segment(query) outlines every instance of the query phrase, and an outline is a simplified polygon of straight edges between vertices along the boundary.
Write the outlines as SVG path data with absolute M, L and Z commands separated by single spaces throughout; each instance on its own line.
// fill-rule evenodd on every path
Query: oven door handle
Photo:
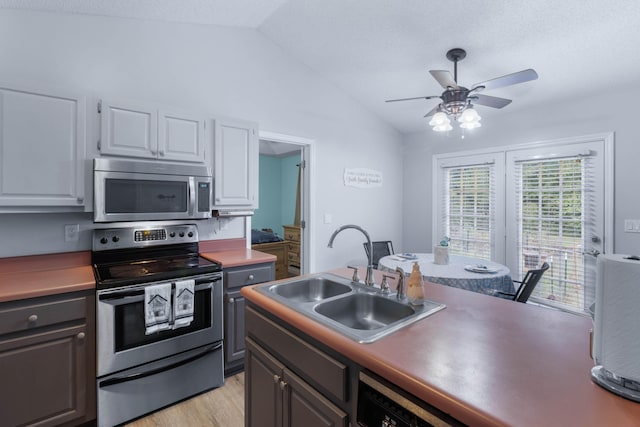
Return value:
M 146 371 L 137 372 L 129 375 L 121 376 L 107 379 L 100 382 L 98 387 L 105 387 L 126 382 L 132 381 L 174 369 L 180 366 L 185 365 L 201 358 L 222 348 L 223 343 L 222 341 L 210 347 L 197 354 L 180 361 L 164 366 Z
M 112 292 L 107 291 L 103 292 L 99 292 L 98 297 L 99 301 L 120 300 L 119 304 L 126 303 L 131 303 L 144 300 L 145 290 L 144 292 L 145 284 L 140 286 L 137 286 Z M 209 279 L 208 278 L 206 283 L 196 284 L 194 289 L 196 292 L 212 288 L 215 282 L 222 280 L 222 276 Z M 114 305 L 118 305 L 117 301 Z

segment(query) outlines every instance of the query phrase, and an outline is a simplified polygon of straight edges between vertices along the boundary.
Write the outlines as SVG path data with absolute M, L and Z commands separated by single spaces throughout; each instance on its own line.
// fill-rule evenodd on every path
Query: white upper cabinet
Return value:
M 224 210 L 229 209 L 256 209 L 258 205 L 258 169 L 259 145 L 257 123 L 230 119 L 215 119 L 214 152 L 214 209 Z
M 189 162 L 205 162 L 205 132 L 206 120 L 194 114 L 159 109 L 153 106 L 123 102 L 116 102 L 101 100 L 99 110 L 101 117 L 101 135 L 98 149 L 102 155 L 109 155 Z
M 83 96 L 67 91 L 35 90 L 0 84 L 0 210 L 22 211 L 39 210 L 38 207 L 50 207 L 55 210 L 84 206 L 84 169 L 86 130 L 86 102 Z
M 174 111 L 160 110 L 159 117 L 158 152 L 159 158 L 196 162 L 204 162 L 205 156 L 205 133 L 206 119 Z

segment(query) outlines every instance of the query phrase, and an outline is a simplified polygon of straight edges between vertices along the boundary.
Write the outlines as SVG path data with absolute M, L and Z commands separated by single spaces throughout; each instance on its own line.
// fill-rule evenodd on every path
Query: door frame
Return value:
M 284 143 L 299 146 L 301 151 L 301 161 L 304 162 L 305 167 L 303 168 L 300 206 L 301 212 L 301 221 L 305 221 L 305 227 L 301 229 L 301 269 L 300 274 L 308 274 L 315 271 L 315 258 L 314 243 L 316 238 L 312 224 L 315 224 L 315 199 L 312 194 L 315 194 L 315 162 L 315 140 L 310 138 L 302 137 L 263 130 L 259 130 L 259 140 Z M 248 233 L 251 233 L 251 224 L 248 220 Z

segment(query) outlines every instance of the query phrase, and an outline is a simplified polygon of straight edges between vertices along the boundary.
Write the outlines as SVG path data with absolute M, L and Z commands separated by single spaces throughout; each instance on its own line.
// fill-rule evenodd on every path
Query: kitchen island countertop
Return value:
M 242 293 L 249 301 L 306 334 L 432 405 L 471 426 L 617 426 L 640 426 L 640 403 L 630 401 L 606 391 L 590 380 L 590 369 L 595 365 L 589 354 L 592 323 L 590 318 L 528 304 L 523 304 L 436 284 L 426 283 L 426 298 L 448 305 L 444 310 L 404 328 L 371 344 L 359 344 L 258 292 L 252 286 L 243 288 Z M 352 275 L 346 268 L 333 272 L 348 278 Z M 376 282 L 380 283 L 381 273 L 376 270 Z

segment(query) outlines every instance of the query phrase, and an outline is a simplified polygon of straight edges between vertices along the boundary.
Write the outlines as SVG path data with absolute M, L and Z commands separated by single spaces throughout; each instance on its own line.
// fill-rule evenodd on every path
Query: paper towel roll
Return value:
M 640 381 L 640 261 L 627 259 L 628 255 L 615 254 L 611 255 L 599 255 L 597 262 L 597 273 L 596 296 L 594 326 L 594 353 L 596 364 L 602 365 L 605 369 L 619 376 L 636 381 Z

